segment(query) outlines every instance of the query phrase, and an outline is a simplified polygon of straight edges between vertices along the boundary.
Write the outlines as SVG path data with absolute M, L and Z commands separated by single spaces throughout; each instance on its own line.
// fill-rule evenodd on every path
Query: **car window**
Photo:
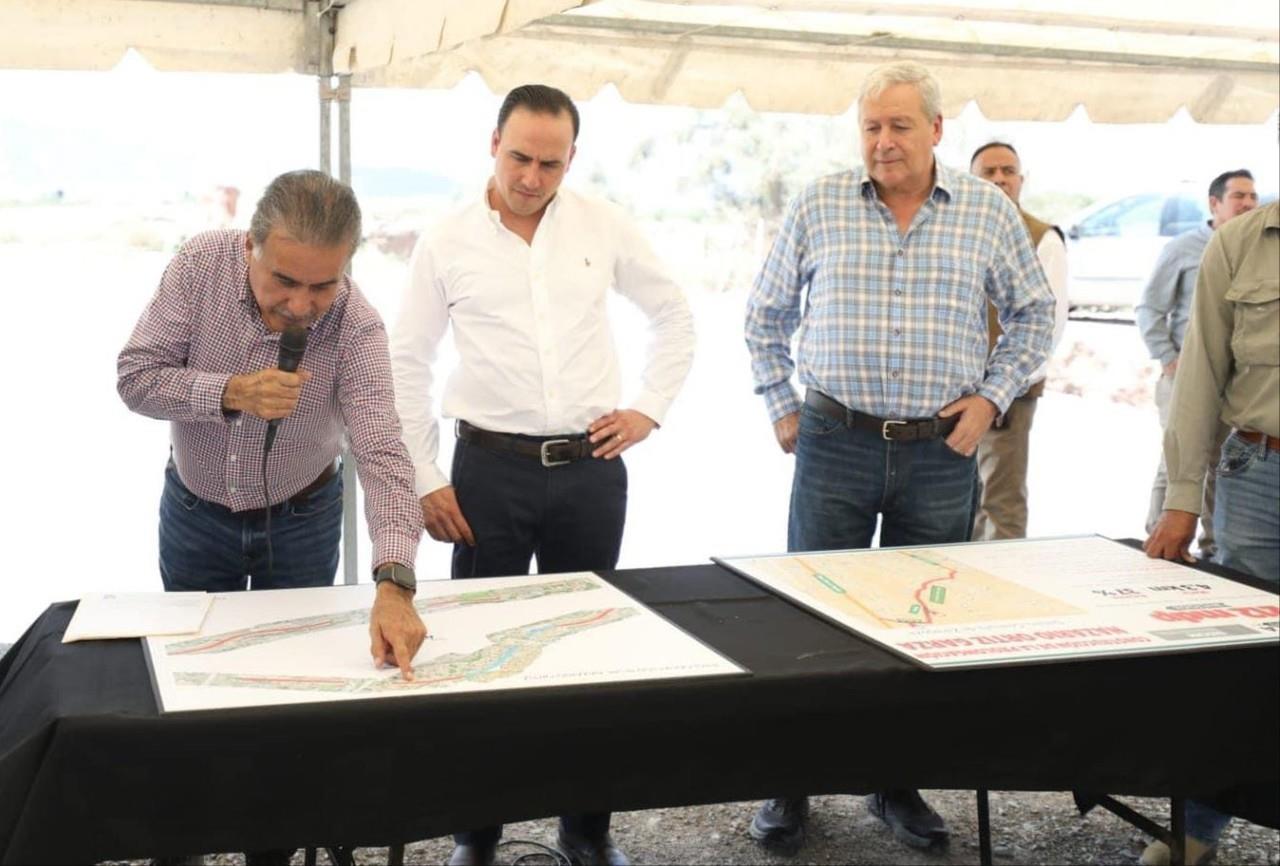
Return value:
M 1124 198 L 1101 209 L 1078 225 L 1079 236 L 1155 236 L 1159 234 L 1163 199 L 1156 194 L 1143 194 Z
M 1206 204 L 1197 198 L 1186 196 L 1178 196 L 1167 200 L 1161 225 L 1160 234 L 1167 237 L 1173 237 L 1195 228 L 1208 220 L 1209 216 Z

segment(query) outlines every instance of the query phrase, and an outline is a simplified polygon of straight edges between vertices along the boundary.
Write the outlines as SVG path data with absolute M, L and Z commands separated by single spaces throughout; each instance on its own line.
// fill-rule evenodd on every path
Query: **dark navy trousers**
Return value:
M 531 563 L 536 559 L 538 573 L 607 570 L 617 566 L 624 526 L 627 494 L 627 472 L 622 460 L 582 459 L 556 467 L 544 467 L 538 459 L 457 441 L 451 476 L 461 510 L 477 541 L 476 546 L 455 544 L 451 569 L 453 578 L 521 575 L 529 573 Z M 610 812 L 561 816 L 561 829 L 565 833 L 598 841 L 609 831 Z M 495 845 L 502 836 L 501 824 L 453 834 L 456 844 Z

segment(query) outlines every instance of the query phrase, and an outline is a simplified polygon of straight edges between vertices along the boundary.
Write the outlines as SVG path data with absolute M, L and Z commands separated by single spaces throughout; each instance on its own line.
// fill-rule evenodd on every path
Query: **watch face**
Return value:
M 410 590 L 416 590 L 416 578 L 413 571 L 404 566 L 397 563 L 390 563 L 379 568 L 375 575 L 375 583 L 384 580 L 389 580 L 398 586 Z

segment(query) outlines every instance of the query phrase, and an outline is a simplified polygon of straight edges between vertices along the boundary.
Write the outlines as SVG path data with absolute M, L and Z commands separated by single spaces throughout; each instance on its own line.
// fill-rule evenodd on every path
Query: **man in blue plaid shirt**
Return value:
M 879 67 L 866 80 L 858 100 L 864 167 L 818 179 L 795 198 L 751 293 L 745 322 L 756 392 L 764 396 L 781 450 L 796 454 L 787 547 L 795 551 L 869 548 L 879 515 L 881 547 L 959 542 L 970 539 L 976 504 L 976 447 L 993 421 L 1024 388 L 1030 375 L 1048 358 L 1053 327 L 1054 300 L 1016 207 L 994 185 L 938 164 L 932 151 L 942 135 L 941 97 L 936 79 L 918 63 L 902 62 Z M 904 842 L 920 849 L 946 843 L 949 834 L 941 817 L 912 789 L 872 793 L 866 804 Z M 771 850 L 792 854 L 803 844 L 807 797 L 767 800 L 751 823 L 751 835 Z M 1004 334 L 988 357 L 986 300 L 994 303 Z M 791 340 L 798 328 L 799 383 L 807 388 L 803 400 L 792 384 Z

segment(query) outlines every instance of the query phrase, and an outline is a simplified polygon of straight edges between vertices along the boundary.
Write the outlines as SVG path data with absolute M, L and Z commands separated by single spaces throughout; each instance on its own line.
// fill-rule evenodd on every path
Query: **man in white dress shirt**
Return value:
M 559 187 L 574 158 L 579 112 L 565 93 L 543 85 L 524 85 L 506 95 L 491 142 L 494 171 L 483 193 L 421 237 L 412 256 L 410 281 L 391 345 L 397 402 L 427 530 L 434 539 L 454 543 L 452 577 L 526 574 L 535 555 L 540 573 L 609 569 L 616 567 L 625 517 L 627 478 L 621 455 L 657 428 L 688 374 L 695 342 L 688 303 L 628 216 L 615 205 Z M 619 366 L 605 309 L 609 288 L 635 303 L 650 319 L 652 338 L 639 393 L 623 409 Z M 627 863 L 626 857 L 609 839 L 609 812 L 562 817 L 559 845 L 577 863 Z M 439 426 L 432 407 L 433 365 L 440 340 L 451 324 L 460 364 L 443 389 L 441 415 L 456 419 L 457 444 L 450 477 L 437 466 Z M 493 826 L 456 834 L 452 864 L 492 862 L 502 827 Z
M 1047 362 L 1032 374 L 1028 386 L 984 435 L 978 447 L 978 463 L 981 501 L 975 516 L 973 540 L 988 540 L 1026 537 L 1028 516 L 1027 478 L 1030 433 L 1038 399 L 1044 393 Z M 999 187 L 1017 206 L 1055 299 L 1055 309 L 1052 347 L 1056 348 L 1064 333 L 1068 317 L 1067 255 L 1064 236 L 1058 227 L 1040 221 L 1022 209 L 1020 195 L 1024 180 L 1019 156 L 1011 144 L 993 141 L 978 148 L 971 158 L 971 172 Z M 993 350 L 1002 332 L 993 306 L 988 303 L 988 337 Z

